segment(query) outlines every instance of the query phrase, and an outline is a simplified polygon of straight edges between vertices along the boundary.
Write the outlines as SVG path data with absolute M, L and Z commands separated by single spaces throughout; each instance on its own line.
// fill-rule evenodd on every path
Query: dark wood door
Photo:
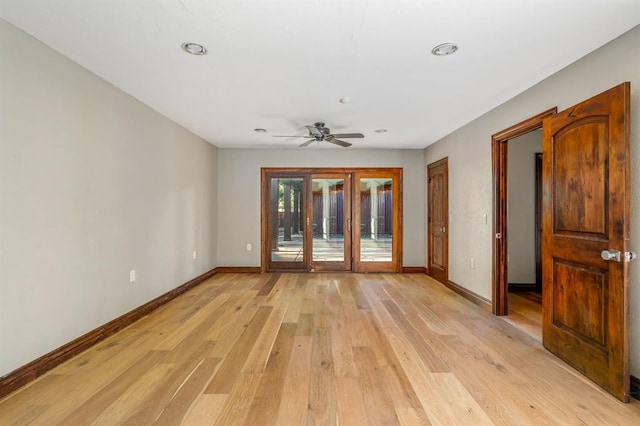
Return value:
M 629 372 L 628 287 L 629 263 L 625 261 L 624 254 L 629 248 L 630 175 L 629 156 L 629 83 L 625 83 L 544 120 L 543 129 L 543 342 L 545 347 L 621 400 L 629 401 L 630 379 Z M 604 260 L 601 254 L 605 250 L 621 252 L 619 260 Z
M 428 268 L 430 276 L 443 283 L 447 283 L 448 277 L 448 184 L 448 159 L 445 158 L 429 165 L 427 177 L 428 187 Z

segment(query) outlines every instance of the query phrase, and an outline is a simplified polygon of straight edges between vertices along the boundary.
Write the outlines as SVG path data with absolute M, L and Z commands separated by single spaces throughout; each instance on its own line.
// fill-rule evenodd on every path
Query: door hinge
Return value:
M 635 252 L 631 251 L 629 252 L 625 252 L 624 254 L 624 258 L 625 262 L 630 262 L 638 257 L 638 256 Z

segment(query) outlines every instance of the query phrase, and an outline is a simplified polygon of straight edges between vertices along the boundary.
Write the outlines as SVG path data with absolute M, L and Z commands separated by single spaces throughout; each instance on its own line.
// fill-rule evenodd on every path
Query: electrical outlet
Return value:
M 136 281 L 136 271 L 134 270 L 130 270 L 130 283 L 132 283 Z
M 197 251 L 194 250 L 193 253 L 193 259 L 196 260 L 197 258 Z
M 470 258 L 470 268 L 473 269 L 475 268 L 475 262 L 474 258 Z
M 247 243 L 246 245 L 246 249 L 247 251 L 251 251 L 252 250 L 252 246 L 251 243 Z

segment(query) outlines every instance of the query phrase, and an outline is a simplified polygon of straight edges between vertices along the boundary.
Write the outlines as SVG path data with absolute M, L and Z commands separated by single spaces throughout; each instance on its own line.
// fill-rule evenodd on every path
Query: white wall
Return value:
M 542 151 L 542 134 L 541 130 L 536 130 L 509 141 L 507 150 L 508 158 L 507 176 L 508 224 L 507 246 L 509 255 L 508 270 L 508 283 L 517 283 L 530 284 L 536 282 L 535 263 L 535 154 Z
M 640 253 L 640 44 L 640 27 L 636 27 L 622 36 L 543 81 L 509 101 L 470 123 L 425 149 L 425 165 L 445 156 L 449 156 L 450 195 L 449 204 L 454 216 L 450 236 L 450 277 L 453 281 L 486 298 L 491 298 L 492 189 L 491 162 L 491 135 L 555 106 L 562 110 L 626 81 L 631 81 L 631 211 L 631 246 L 633 251 Z M 631 331 L 631 370 L 633 375 L 640 378 L 640 260 L 631 265 L 630 311 Z M 488 225 L 478 225 L 478 217 L 484 213 L 489 213 Z M 468 265 L 468 256 L 477 256 L 476 268 L 472 270 Z M 508 59 L 504 59 L 504 65 L 508 67 Z
M 0 376 L 5 374 L 142 304 L 215 267 L 217 212 L 217 149 L 6 22 L 0 19 L 0 207 Z M 137 269 L 137 282 L 129 284 L 130 269 Z M 192 250 L 198 250 L 198 260 L 192 260 Z
M 306 149 L 276 150 L 222 149 L 218 151 L 219 208 L 218 213 L 218 263 L 224 266 L 260 266 L 260 167 L 403 167 L 403 266 L 425 266 L 426 217 L 425 210 L 425 171 L 422 163 L 423 155 L 422 150 L 402 150 Z M 251 252 L 246 251 L 246 243 L 251 243 L 253 248 Z

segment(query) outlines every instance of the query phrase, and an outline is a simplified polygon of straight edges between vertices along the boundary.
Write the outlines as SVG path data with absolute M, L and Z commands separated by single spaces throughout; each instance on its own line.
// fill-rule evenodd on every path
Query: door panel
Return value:
M 402 184 L 402 169 L 372 169 L 370 170 L 358 170 L 354 173 L 353 184 L 353 216 L 360 219 L 360 223 L 353 227 L 353 271 L 358 272 L 402 272 L 402 253 L 400 249 L 402 242 L 402 212 L 401 208 Z
M 608 236 L 606 229 L 606 190 L 608 171 L 608 142 L 605 134 L 607 117 L 589 117 L 583 120 L 577 120 L 553 136 L 553 156 L 552 167 L 554 190 L 554 205 L 558 207 L 553 210 L 553 235 L 570 234 L 577 237 L 593 238 L 607 241 Z
M 268 193 L 267 197 L 270 207 L 268 217 L 270 235 L 266 249 L 268 256 L 268 270 L 301 270 L 308 269 L 308 254 L 305 249 L 304 220 L 305 214 L 305 188 L 307 179 L 303 176 L 283 175 L 279 176 L 267 176 Z
M 321 270 L 342 271 L 351 270 L 351 182 L 349 174 L 324 173 L 326 174 L 313 174 L 311 180 L 313 199 L 313 205 L 311 222 L 313 227 L 312 232 L 312 262 L 311 266 L 313 270 Z
M 629 249 L 629 226 L 628 222 L 630 202 L 629 163 L 629 84 L 625 83 L 545 120 L 543 128 L 543 342 L 545 347 L 623 401 L 629 400 L 628 307 L 628 263 L 624 261 L 606 261 L 600 256 L 603 250 L 618 250 L 623 253 Z
M 448 277 L 448 231 L 447 227 L 448 223 L 448 159 L 446 158 L 429 165 L 427 178 L 428 182 L 428 266 L 429 274 L 434 278 L 443 283 L 447 283 Z

